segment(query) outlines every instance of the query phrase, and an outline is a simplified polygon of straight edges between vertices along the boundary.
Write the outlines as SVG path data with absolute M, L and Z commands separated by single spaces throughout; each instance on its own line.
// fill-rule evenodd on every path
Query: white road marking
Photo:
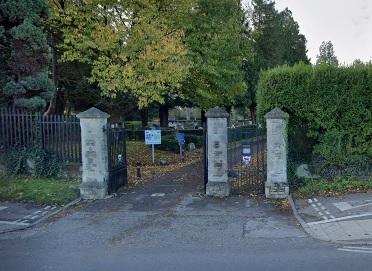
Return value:
M 366 250 L 371 250 L 372 252 L 372 247 L 357 246 L 344 246 L 343 248 L 351 249 Z
M 1 211 L 8 208 L 7 206 L 0 206 L 0 211 Z
M 336 218 L 332 215 L 330 213 L 322 203 L 320 202 L 315 198 L 313 199 L 315 203 L 312 203 L 311 205 L 314 209 L 314 210 L 318 212 L 319 216 L 324 220 L 322 221 L 328 221 L 330 219 L 334 219 Z M 317 207 L 318 205 L 319 207 L 319 208 Z M 329 217 L 326 216 L 328 215 Z M 315 222 L 310 222 L 313 223 Z
M 320 211 L 319 210 L 316 206 L 315 204 L 311 204 L 311 205 L 316 211 Z
M 5 224 L 19 226 L 28 226 L 29 224 L 30 223 L 25 223 L 13 221 L 0 221 L 0 224 Z
M 306 224 L 310 225 L 314 225 L 327 223 L 340 221 L 349 219 L 354 218 L 370 216 L 372 216 L 372 213 L 364 213 L 366 214 L 354 215 L 349 216 L 334 218 L 321 221 L 310 222 Z
M 338 248 L 338 250 L 342 251 L 351 252 L 363 253 L 372 254 L 372 248 L 370 247 L 358 247 L 346 246 L 342 248 Z
M 372 203 L 368 203 L 359 205 L 353 206 L 347 202 L 339 202 L 337 203 L 333 203 L 333 205 L 341 211 L 344 211 L 352 209 L 359 208 L 372 205 Z
M 150 196 L 155 197 L 161 197 L 165 196 L 165 193 L 154 193 Z

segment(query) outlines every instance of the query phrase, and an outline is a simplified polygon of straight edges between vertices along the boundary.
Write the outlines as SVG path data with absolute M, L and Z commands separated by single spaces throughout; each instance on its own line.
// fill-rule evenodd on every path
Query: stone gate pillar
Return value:
M 207 161 L 208 169 L 208 181 L 206 185 L 206 193 L 208 196 L 223 197 L 229 196 L 230 192 L 230 184 L 228 180 L 227 165 L 227 119 L 230 115 L 221 108 L 217 107 L 209 110 L 205 115 L 207 119 L 207 153 L 208 163 Z
M 289 194 L 289 186 L 287 180 L 287 154 L 288 152 L 287 127 L 289 115 L 278 108 L 275 108 L 265 115 L 267 130 L 267 179 L 265 185 L 265 194 L 267 198 L 286 198 Z
M 83 199 L 103 199 L 107 195 L 108 185 L 108 158 L 106 129 L 108 114 L 99 110 L 99 109 L 93 107 L 77 115 L 80 120 L 82 149 L 82 166 L 83 170 L 82 175 L 82 183 L 80 187 L 80 194 Z

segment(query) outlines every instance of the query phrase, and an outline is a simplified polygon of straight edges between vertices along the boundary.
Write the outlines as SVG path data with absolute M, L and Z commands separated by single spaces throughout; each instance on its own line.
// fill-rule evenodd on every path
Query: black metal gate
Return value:
M 232 193 L 246 193 L 259 194 L 264 193 L 264 186 L 266 178 L 266 130 L 255 126 L 246 127 L 228 128 L 228 175 L 231 185 Z
M 128 180 L 127 173 L 126 145 L 126 132 L 124 128 L 114 128 L 109 124 L 107 129 L 108 163 L 109 174 L 108 181 L 108 192 L 111 193 L 115 192 L 120 187 L 127 184 Z

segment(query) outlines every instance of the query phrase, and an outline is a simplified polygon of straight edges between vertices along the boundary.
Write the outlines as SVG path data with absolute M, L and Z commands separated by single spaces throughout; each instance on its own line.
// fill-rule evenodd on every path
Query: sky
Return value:
M 311 59 L 314 64 L 322 41 L 332 41 L 334 48 L 335 54 L 341 64 L 350 64 L 356 59 L 367 61 L 372 60 L 372 0 L 276 0 L 276 8 L 280 11 L 287 7 L 292 11 L 294 19 L 299 23 L 301 33 L 305 35 L 307 39 L 308 55 Z

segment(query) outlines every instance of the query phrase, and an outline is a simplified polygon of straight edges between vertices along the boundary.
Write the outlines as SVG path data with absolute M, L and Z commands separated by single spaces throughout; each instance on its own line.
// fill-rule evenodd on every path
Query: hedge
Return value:
M 311 66 L 303 64 L 299 64 L 292 67 L 286 66 L 278 67 L 261 73 L 257 90 L 258 118 L 262 122 L 266 113 L 275 107 L 279 107 L 290 114 L 289 136 L 295 137 L 296 132 L 305 135 L 313 153 L 320 155 L 325 161 L 331 165 L 343 166 L 347 163 L 352 163 L 361 159 L 370 164 L 372 152 L 372 64 L 360 64 L 352 66 L 338 67 L 326 65 Z

